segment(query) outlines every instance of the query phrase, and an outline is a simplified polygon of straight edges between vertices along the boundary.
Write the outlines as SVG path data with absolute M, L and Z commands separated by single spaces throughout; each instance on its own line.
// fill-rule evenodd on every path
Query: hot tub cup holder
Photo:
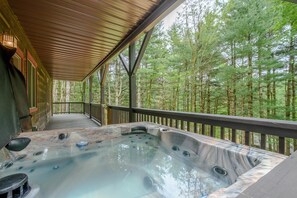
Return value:
M 189 157 L 190 157 L 190 152 L 189 152 L 185 150 L 184 150 L 182 154 L 184 155 L 182 156 Z
M 58 139 L 62 141 L 63 140 L 67 139 L 68 138 L 68 134 L 62 133 L 61 132 L 58 136 Z
M 12 160 L 6 160 L 8 161 L 4 161 L 4 163 L 0 166 L 0 170 L 4 168 L 7 169 L 9 168 L 14 164 Z
M 28 156 L 26 154 L 22 154 L 22 155 L 17 156 L 15 160 L 15 161 L 19 161 L 22 160 Z
M 33 156 L 38 156 L 44 153 L 44 151 L 38 151 L 34 153 L 33 152 Z
M 172 145 L 172 150 L 175 151 L 179 151 L 180 150 L 178 146 L 174 145 L 173 147 Z
M 89 144 L 89 142 L 84 140 L 82 140 L 78 142 L 77 141 L 76 146 L 81 149 L 85 147 Z
M 228 174 L 227 170 L 221 167 L 216 165 L 216 167 L 215 165 L 212 169 L 215 174 L 221 176 L 227 176 Z
M 160 132 L 168 132 L 170 130 L 167 128 L 160 128 Z

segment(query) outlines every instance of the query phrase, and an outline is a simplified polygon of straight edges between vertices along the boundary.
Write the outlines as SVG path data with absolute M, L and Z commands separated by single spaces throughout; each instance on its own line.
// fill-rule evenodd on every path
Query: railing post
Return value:
M 112 117 L 112 108 L 108 106 L 107 109 L 107 122 L 108 126 L 109 124 L 113 124 Z
M 71 110 L 70 111 L 71 105 L 71 104 L 72 103 L 68 102 L 68 114 L 70 114 Z
M 85 114 L 86 113 L 85 110 L 85 105 L 86 103 L 85 98 L 85 93 L 86 83 L 84 80 L 83 84 L 83 88 L 82 99 L 82 106 L 83 104 L 82 110 L 83 112 L 81 113 Z

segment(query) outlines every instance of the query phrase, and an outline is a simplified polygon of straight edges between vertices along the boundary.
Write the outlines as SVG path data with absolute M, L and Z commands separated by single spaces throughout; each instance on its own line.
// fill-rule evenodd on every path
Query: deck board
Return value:
M 70 128 L 82 128 L 95 127 L 99 127 L 99 125 L 87 117 L 83 114 L 55 114 L 51 117 L 50 121 L 46 127 L 45 130 L 61 129 Z

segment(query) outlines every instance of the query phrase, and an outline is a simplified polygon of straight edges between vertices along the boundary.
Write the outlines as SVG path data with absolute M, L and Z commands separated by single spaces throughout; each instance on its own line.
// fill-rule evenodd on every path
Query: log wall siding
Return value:
M 8 32 L 16 36 L 18 40 L 18 46 L 25 55 L 24 60 L 21 60 L 25 63 L 24 66 L 24 71 L 23 73 L 26 78 L 27 76 L 27 69 L 28 53 L 33 58 L 37 65 L 36 72 L 36 106 L 39 111 L 32 113 L 32 125 L 39 130 L 43 130 L 48 122 L 51 115 L 51 98 L 52 80 L 49 75 L 42 63 L 31 43 L 26 34 L 23 28 L 20 24 L 17 18 L 11 9 L 7 1 L 8 0 L 0 0 L 0 30 L 3 31 Z

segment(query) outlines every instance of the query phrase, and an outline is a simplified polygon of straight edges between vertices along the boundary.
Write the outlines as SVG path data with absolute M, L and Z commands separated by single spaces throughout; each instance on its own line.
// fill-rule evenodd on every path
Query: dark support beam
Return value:
M 129 115 L 129 122 L 135 122 L 135 116 L 132 108 L 136 107 L 136 102 L 137 98 L 136 91 L 137 90 L 136 83 L 136 73 L 144 54 L 150 39 L 153 32 L 153 28 L 147 32 L 143 40 L 141 47 L 137 56 L 136 55 L 135 42 L 130 43 L 129 48 L 129 63 L 126 62 L 125 57 L 121 54 L 119 54 L 120 61 L 121 61 L 129 77 L 129 110 L 130 108 Z
M 134 42 L 130 44 L 129 49 L 129 74 L 128 72 L 129 78 L 129 122 L 133 122 L 135 121 L 135 117 L 134 117 L 132 108 L 135 107 L 136 107 L 136 78 L 135 74 L 132 73 L 134 65 L 135 65 L 136 58 L 135 43 L 136 42 Z
M 151 30 L 147 32 L 144 38 L 140 49 L 136 60 L 134 65 L 133 66 L 132 73 L 136 73 L 136 72 L 139 67 L 139 66 L 144 54 L 150 39 L 153 32 L 153 28 L 154 29 L 153 27 Z
M 125 70 L 126 70 L 127 73 L 129 73 L 128 63 L 126 62 L 125 57 L 121 54 L 119 54 L 120 61 L 121 61 L 123 65 Z

